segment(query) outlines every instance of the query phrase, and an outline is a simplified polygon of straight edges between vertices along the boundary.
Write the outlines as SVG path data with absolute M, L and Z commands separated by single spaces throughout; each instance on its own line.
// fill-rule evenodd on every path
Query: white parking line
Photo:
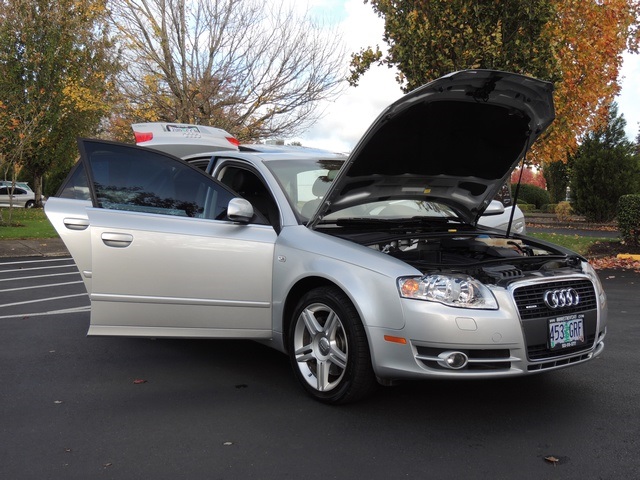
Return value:
M 3 307 L 8 307 L 13 306 L 24 305 L 49 301 L 59 300 L 69 298 L 79 297 L 83 296 L 88 297 L 87 292 L 82 294 L 78 294 L 63 296 L 46 298 L 27 301 L 4 304 L 0 304 L 0 308 Z
M 42 275 L 22 277 L 13 277 L 4 279 L 0 279 L 0 282 L 14 281 L 22 280 L 37 279 L 51 277 L 60 276 L 75 275 L 79 275 L 79 272 L 68 272 L 64 273 L 61 273 Z
M 42 316 L 53 315 L 66 314 L 87 312 L 90 311 L 90 306 L 84 306 L 82 307 L 64 309 L 45 312 L 27 313 L 3 316 L 0 316 L 0 320 L 4 319 L 21 318 Z
M 0 290 L 0 293 L 4 292 L 8 292 L 24 290 L 28 290 L 40 288 L 54 287 L 59 286 L 67 285 L 80 284 L 84 282 L 81 280 L 79 281 L 67 282 L 51 284 L 32 286 L 23 287 L 19 287 L 7 289 Z
M 62 265 L 50 266 L 38 267 L 22 268 L 7 270 L 0 270 L 0 274 L 5 273 L 22 272 L 26 271 L 45 270 L 65 268 L 76 268 L 75 264 L 71 264 L 69 265 Z
M 0 266 L 7 265 L 16 265 L 34 263 L 45 263 L 65 261 L 72 261 L 71 257 L 59 257 L 61 258 L 46 259 L 32 260 L 18 261 L 4 262 L 0 262 Z

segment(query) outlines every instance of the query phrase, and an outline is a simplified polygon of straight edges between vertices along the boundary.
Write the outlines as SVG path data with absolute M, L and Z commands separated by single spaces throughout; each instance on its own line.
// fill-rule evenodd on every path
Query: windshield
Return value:
M 331 183 L 344 163 L 344 159 L 340 158 L 326 159 L 311 159 L 279 160 L 264 162 L 276 178 L 294 210 L 307 221 L 315 213 Z
M 455 213 L 449 206 L 432 201 L 408 200 L 395 200 L 371 202 L 337 211 L 330 214 L 323 218 L 323 222 L 335 222 L 340 220 L 353 219 L 376 220 L 422 219 L 426 218 L 449 219 L 458 219 Z
M 317 210 L 330 186 L 343 164 L 344 159 L 312 159 L 276 160 L 265 162 L 267 166 L 277 179 L 293 208 L 305 222 L 310 219 Z M 420 218 L 458 219 L 456 213 L 447 205 L 433 201 L 411 200 L 405 200 L 396 198 L 390 200 L 370 202 L 336 211 L 324 217 L 323 222 L 331 223 L 347 219 L 388 220 Z

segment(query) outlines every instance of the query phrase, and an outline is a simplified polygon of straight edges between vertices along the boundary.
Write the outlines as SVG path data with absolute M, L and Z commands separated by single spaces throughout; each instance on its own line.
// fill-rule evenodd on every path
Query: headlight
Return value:
M 595 269 L 587 262 L 583 260 L 582 265 L 583 272 L 591 279 L 595 286 L 601 305 L 604 305 L 606 302 L 606 295 L 603 288 L 598 275 Z
M 526 225 L 524 221 L 525 220 L 517 220 L 519 221 L 514 221 L 514 224 L 512 230 L 516 233 L 521 234 L 525 234 L 526 230 Z
M 428 275 L 421 277 L 403 277 L 398 279 L 398 286 L 401 297 L 436 302 L 455 307 L 473 309 L 498 309 L 497 301 L 490 290 L 474 278 L 464 275 Z

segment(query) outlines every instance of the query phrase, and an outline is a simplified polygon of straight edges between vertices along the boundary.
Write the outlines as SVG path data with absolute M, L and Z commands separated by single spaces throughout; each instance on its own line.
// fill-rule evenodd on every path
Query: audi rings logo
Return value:
M 572 288 L 568 288 L 566 289 L 550 290 L 545 292 L 544 297 L 544 302 L 549 308 L 554 309 L 565 307 L 578 306 L 580 298 L 578 292 Z

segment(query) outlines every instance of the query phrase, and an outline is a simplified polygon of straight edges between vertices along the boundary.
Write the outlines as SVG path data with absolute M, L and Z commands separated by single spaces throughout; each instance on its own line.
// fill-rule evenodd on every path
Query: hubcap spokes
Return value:
M 295 356 L 300 370 L 309 385 L 321 392 L 331 390 L 337 386 L 344 375 L 348 358 L 348 352 L 345 332 L 341 321 L 336 313 L 326 305 L 320 304 L 312 304 L 302 311 L 297 321 L 294 337 Z

